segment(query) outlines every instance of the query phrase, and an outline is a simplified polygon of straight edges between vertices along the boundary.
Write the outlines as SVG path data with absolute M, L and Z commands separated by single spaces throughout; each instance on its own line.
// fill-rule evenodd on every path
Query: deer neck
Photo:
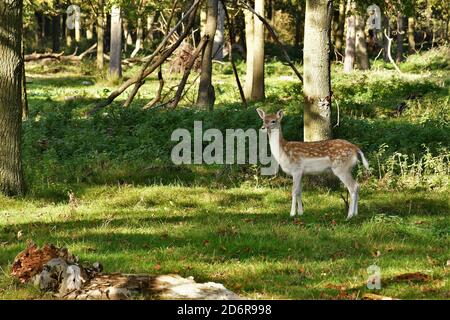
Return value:
M 268 131 L 269 139 L 269 141 L 271 152 L 277 162 L 280 163 L 280 161 L 282 157 L 285 152 L 283 147 L 286 142 L 283 137 L 281 125 L 280 127 L 276 129 L 272 129 Z

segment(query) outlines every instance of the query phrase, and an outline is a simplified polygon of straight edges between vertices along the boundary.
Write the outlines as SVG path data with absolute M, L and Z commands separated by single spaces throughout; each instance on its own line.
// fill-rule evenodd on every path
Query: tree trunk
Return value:
M 222 2 L 220 1 L 219 0 L 218 9 L 217 27 L 216 32 L 214 37 L 213 56 L 214 54 L 213 59 L 219 61 L 223 61 L 224 41 L 224 29 L 225 17 L 225 13 Z
M 55 53 L 60 51 L 60 15 L 56 15 L 52 16 L 52 48 Z
M 156 23 L 158 16 L 158 11 L 156 11 L 151 15 L 147 16 L 146 36 L 145 38 L 147 43 L 151 44 L 153 43 L 154 35 L 154 24 Z
M 0 193 L 10 196 L 24 194 L 25 188 L 21 159 L 21 137 L 22 115 L 22 82 L 23 58 L 21 50 L 22 40 L 22 16 L 23 4 L 22 0 L 9 0 L 0 2 L 0 21 L 2 21 L 2 27 L 0 41 L 0 62 L 2 76 L 0 80 Z
M 345 21 L 345 0 L 340 0 L 339 5 L 339 16 L 337 24 L 337 29 L 335 33 L 335 47 L 336 51 L 342 54 L 343 52 L 342 47 L 343 49 L 343 40 Z
M 36 11 L 35 13 L 37 29 L 36 27 L 36 34 L 37 46 L 39 47 L 43 47 L 44 45 L 44 21 L 42 12 Z
M 75 29 L 75 41 L 78 43 L 80 43 L 81 39 L 81 19 L 80 12 L 79 10 L 75 10 L 75 19 L 74 23 Z
M 97 55 L 96 59 L 97 67 L 98 69 L 102 70 L 104 66 L 104 32 L 105 28 L 104 23 L 104 17 L 103 4 L 104 6 L 103 0 L 99 0 L 99 11 L 97 19 L 97 24 L 96 28 L 97 36 Z
M 138 52 L 138 51 L 142 49 L 143 45 L 143 31 L 142 18 L 138 18 L 137 25 L 137 30 L 136 45 L 131 55 L 132 59 Z
M 409 17 L 408 20 L 408 42 L 409 52 L 410 54 L 414 54 L 415 52 L 415 18 L 413 17 Z
M 86 30 L 86 38 L 87 40 L 91 40 L 93 39 L 94 29 L 94 24 L 91 20 L 88 25 L 88 28 Z
M 259 101 L 264 100 L 265 96 L 264 66 L 264 25 L 260 19 L 254 17 L 254 31 L 253 66 L 253 81 L 251 99 L 253 101 Z M 264 9 L 264 0 L 255 0 L 255 12 L 264 17 L 265 14 Z
M 344 68 L 344 72 L 349 73 L 353 71 L 355 61 L 356 41 L 356 19 L 354 15 L 352 15 L 347 17 L 347 24 L 346 45 L 345 49 Z
M 253 66 L 254 60 L 253 62 L 254 42 L 254 19 L 253 14 L 249 10 L 245 10 L 245 26 L 246 48 L 246 72 L 244 90 L 245 97 L 247 101 L 251 99 L 252 90 L 253 82 Z
M 399 63 L 404 60 L 403 59 L 403 49 L 404 29 L 404 18 L 402 14 L 398 12 L 397 19 L 397 49 L 396 62 Z
M 360 16 L 356 16 L 356 42 L 355 46 L 356 52 L 356 60 L 359 70 L 369 70 L 369 62 L 368 55 L 366 38 L 365 33 L 365 20 Z
M 218 0 L 208 0 L 207 17 L 205 28 L 205 35 L 209 36 L 208 42 L 202 56 L 200 81 L 197 100 L 197 105 L 201 107 L 208 108 L 212 110 L 214 106 L 215 96 L 214 88 L 212 84 L 212 57 L 213 53 L 214 37 L 217 27 L 218 4 Z
M 316 141 L 330 139 L 331 135 L 330 117 L 331 115 L 331 97 L 330 62 L 329 52 L 330 50 L 330 31 L 332 3 L 325 0 L 306 0 L 304 43 L 304 93 L 305 97 L 304 120 L 304 141 Z
M 121 58 L 122 42 L 122 32 L 121 9 L 117 6 L 113 6 L 111 13 L 111 27 L 110 50 L 109 75 L 113 78 L 121 78 L 122 76 Z
M 72 45 L 73 40 L 72 35 L 72 30 L 69 29 L 67 25 L 67 22 L 66 24 L 66 28 L 65 32 L 66 36 L 65 35 L 66 48 L 70 48 Z
M 296 50 L 300 50 L 301 29 L 301 16 L 299 12 L 298 11 L 295 15 L 295 33 L 294 42 L 294 46 Z

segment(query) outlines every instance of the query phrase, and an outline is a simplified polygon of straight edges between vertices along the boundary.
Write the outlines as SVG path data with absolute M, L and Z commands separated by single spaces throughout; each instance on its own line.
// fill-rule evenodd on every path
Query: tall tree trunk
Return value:
M 66 28 L 65 32 L 66 36 L 65 35 L 66 48 L 70 48 L 72 45 L 73 40 L 72 35 L 72 30 L 68 28 L 67 22 L 66 24 Z
M 339 15 L 337 23 L 337 29 L 335 32 L 335 47 L 336 51 L 342 54 L 343 54 L 343 40 L 345 21 L 345 0 L 340 0 L 339 5 Z
M 218 9 L 217 27 L 216 32 L 214 37 L 213 56 L 214 54 L 213 59 L 219 61 L 223 61 L 224 41 L 224 29 L 225 17 L 225 13 L 222 2 L 220 1 L 219 0 Z
M 344 62 L 344 72 L 349 73 L 353 71 L 355 61 L 356 41 L 356 19 L 354 15 L 352 15 L 347 17 L 347 27 L 346 42 Z
M 408 47 L 410 55 L 415 53 L 415 18 L 413 17 L 409 17 L 408 20 Z
M 253 73 L 254 69 L 253 67 L 254 59 L 253 61 L 254 43 L 254 20 L 253 13 L 248 10 L 245 10 L 245 26 L 246 48 L 246 72 L 244 90 L 245 97 L 247 101 L 251 99 L 252 90 L 253 84 Z
M 330 116 L 331 118 L 331 90 L 330 67 L 330 58 L 329 54 L 330 46 L 330 30 L 332 3 L 326 0 L 306 0 L 304 43 L 304 93 L 305 97 L 304 120 L 304 141 L 316 141 L 330 139 L 331 135 Z
M 145 39 L 147 43 L 151 44 L 153 43 L 154 35 L 154 25 L 157 21 L 159 14 L 158 10 L 157 12 L 156 10 L 154 13 L 148 16 L 147 16 L 146 35 Z
M 1 68 L 0 91 L 0 193 L 10 196 L 24 194 L 25 188 L 21 159 L 21 137 L 22 115 L 22 82 L 23 58 L 21 50 L 22 40 L 22 20 L 23 0 L 5 0 L 0 3 L 0 20 L 2 23 L 0 42 L 0 62 Z
M 200 81 L 197 100 L 197 105 L 201 107 L 208 108 L 212 110 L 214 106 L 215 97 L 215 93 L 214 88 L 212 84 L 212 58 L 214 41 L 214 37 L 217 27 L 218 4 L 218 0 L 208 0 L 207 15 L 207 19 L 205 27 L 205 34 L 209 36 L 208 42 L 202 56 L 201 65 L 201 70 Z
M 132 53 L 131 56 L 131 57 L 135 57 L 139 50 L 141 50 L 143 46 L 143 31 L 142 18 L 139 17 L 137 23 L 137 29 L 136 44 L 135 48 Z
M 81 17 L 80 12 L 81 11 L 77 10 L 73 13 L 75 13 L 75 19 L 74 23 L 75 29 L 75 41 L 78 43 L 80 43 L 81 39 Z
M 90 20 L 87 28 L 86 31 L 86 38 L 87 40 L 91 40 L 93 39 L 94 29 L 94 24 L 92 20 L 91 21 Z
M 294 46 L 296 50 L 300 50 L 301 29 L 301 16 L 299 12 L 298 11 L 295 15 L 295 33 L 294 42 Z
M 111 29 L 110 48 L 110 52 L 109 75 L 113 78 L 121 78 L 122 76 L 121 58 L 122 44 L 122 28 L 121 9 L 117 6 L 113 6 L 111 13 Z
M 61 18 L 59 14 L 56 14 L 52 16 L 52 46 L 53 52 L 59 52 L 60 50 L 60 18 Z M 59 6 L 59 2 L 57 2 L 57 6 Z
M 36 34 L 37 46 L 39 47 L 43 47 L 44 45 L 44 21 L 42 12 L 36 11 L 35 10 L 36 24 L 37 28 L 36 29 Z
M 103 69 L 104 65 L 104 33 L 105 29 L 104 20 L 104 7 L 103 9 L 104 4 L 103 0 L 99 0 L 98 5 L 99 3 L 99 12 L 97 18 L 97 24 L 96 28 L 97 38 L 97 54 L 96 58 L 97 68 L 101 70 Z
M 254 20 L 254 46 L 253 50 L 254 54 L 253 61 L 253 81 L 251 99 L 253 101 L 260 101 L 265 99 L 265 92 L 264 69 L 264 25 L 261 20 L 255 17 Z M 255 0 L 255 12 L 264 17 L 265 16 L 264 7 L 264 0 Z
M 397 49 L 396 62 L 399 63 L 399 62 L 403 61 L 403 49 L 404 29 L 404 16 L 399 12 L 397 16 Z
M 355 46 L 356 52 L 356 60 L 359 70 L 369 70 L 369 62 L 368 55 L 366 38 L 365 31 L 365 20 L 360 16 L 356 16 L 356 42 Z

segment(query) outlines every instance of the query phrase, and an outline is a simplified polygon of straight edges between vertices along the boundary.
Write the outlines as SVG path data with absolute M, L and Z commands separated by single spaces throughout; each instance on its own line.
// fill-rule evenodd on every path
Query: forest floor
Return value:
M 13 259 L 31 240 L 40 245 L 51 243 L 66 247 L 83 261 L 101 262 L 107 272 L 163 274 L 172 273 L 194 277 L 197 282 L 215 281 L 243 296 L 258 299 L 358 299 L 368 292 L 400 299 L 450 299 L 450 249 L 449 147 L 450 135 L 449 60 L 445 50 L 410 57 L 400 68 L 407 74 L 400 78 L 389 65 L 375 62 L 371 71 L 344 75 L 341 65 L 333 66 L 333 90 L 340 105 L 340 126 L 334 129 L 334 135 L 359 143 L 369 159 L 372 169 L 368 175 L 359 168 L 356 173 L 361 185 L 359 216 L 346 222 L 343 186 L 335 183 L 328 187 L 314 184 L 315 178 L 306 179 L 303 196 L 305 214 L 295 219 L 289 217 L 291 195 L 289 178 L 282 174 L 275 178 L 258 176 L 258 166 L 174 166 L 170 164 L 170 133 L 177 127 L 192 129 L 194 119 L 203 119 L 208 127 L 231 128 L 261 127 L 254 108 L 259 107 L 274 111 L 282 104 L 287 114 L 284 128 L 289 139 L 301 139 L 302 92 L 290 69 L 278 61 L 267 62 L 267 102 L 252 105 L 248 110 L 241 110 L 229 64 L 215 65 L 216 111 L 212 113 L 192 110 L 187 101 L 176 111 L 139 110 L 154 94 L 158 85 L 155 78 L 145 84 L 134 105 L 123 111 L 119 102 L 89 119 L 83 115 L 96 99 L 104 96 L 115 86 L 95 74 L 91 63 L 78 66 L 55 64 L 27 64 L 30 118 L 24 122 L 24 167 L 30 194 L 21 198 L 0 197 L 0 299 L 49 299 L 51 295 L 17 282 L 10 274 Z M 368 267 L 378 265 L 381 273 L 381 290 L 367 289 Z M 407 107 L 400 115 L 395 112 L 403 101 Z M 193 100 L 195 93 L 193 89 L 186 97 Z M 176 84 L 178 76 L 167 83 Z

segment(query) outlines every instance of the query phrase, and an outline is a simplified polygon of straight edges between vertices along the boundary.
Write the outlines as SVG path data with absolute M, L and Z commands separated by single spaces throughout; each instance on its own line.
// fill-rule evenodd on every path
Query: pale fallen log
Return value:
M 97 262 L 90 266 L 80 264 L 78 258 L 72 255 L 64 248 L 58 248 L 53 245 L 45 245 L 42 249 L 38 249 L 36 245 L 31 244 L 28 248 L 18 254 L 13 264 L 12 275 L 24 282 L 32 283 L 42 291 L 53 292 L 56 298 L 65 299 L 88 300 L 94 299 L 109 300 L 123 300 L 136 298 L 157 299 L 202 299 L 215 300 L 244 299 L 227 289 L 221 284 L 212 282 L 202 283 L 196 283 L 192 277 L 184 278 L 178 275 L 167 275 L 123 274 L 118 273 L 110 274 L 103 274 L 101 264 Z

